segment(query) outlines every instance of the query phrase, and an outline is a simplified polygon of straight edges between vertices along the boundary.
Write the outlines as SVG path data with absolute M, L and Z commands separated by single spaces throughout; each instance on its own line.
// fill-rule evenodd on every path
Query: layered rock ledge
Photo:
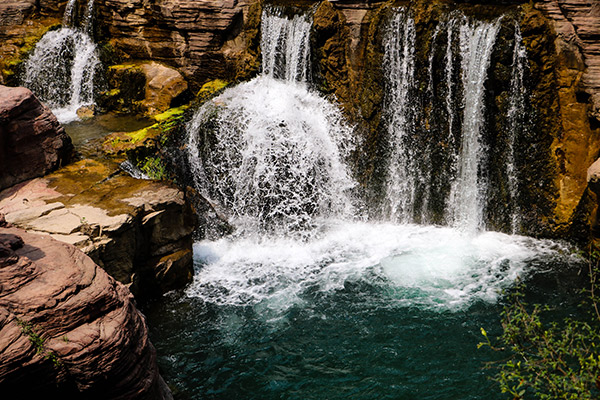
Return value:
M 127 288 L 109 276 L 88 257 L 73 246 L 53 239 L 48 236 L 33 234 L 14 228 L 0 228 L 0 390 L 4 393 L 18 393 L 19 398 L 104 399 L 172 399 L 171 394 L 159 374 L 156 362 L 156 352 L 148 338 L 148 330 L 143 316 L 135 307 L 133 298 Z
M 128 285 L 135 295 L 148 296 L 179 288 L 191 281 L 193 273 L 192 262 L 192 235 L 195 225 L 195 217 L 192 209 L 185 200 L 184 193 L 173 185 L 165 182 L 134 179 L 120 170 L 117 164 L 90 160 L 83 160 L 61 169 L 55 173 L 19 184 L 0 193 L 0 212 L 5 213 L 8 222 L 24 229 L 48 235 L 55 239 L 74 245 L 87 254 L 114 278 Z

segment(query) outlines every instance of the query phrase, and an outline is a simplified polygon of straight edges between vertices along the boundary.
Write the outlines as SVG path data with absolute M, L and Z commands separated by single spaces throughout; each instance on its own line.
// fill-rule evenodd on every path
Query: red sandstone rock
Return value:
M 13 88 L 0 85 L 0 190 L 26 180 L 43 175 L 52 171 L 69 160 L 72 149 L 71 140 L 48 107 L 44 106 L 27 88 Z
M 554 23 L 556 29 L 565 42 L 578 46 L 583 56 L 586 69 L 583 78 L 583 84 L 594 100 L 596 115 L 600 117 L 600 0 L 544 0 L 536 3 L 536 7 L 543 11 Z
M 234 74 L 233 68 L 226 61 L 245 51 L 248 39 L 243 33 L 243 28 L 248 20 L 250 4 L 258 3 L 254 0 L 206 0 L 202 1 L 186 0 L 159 1 L 155 0 L 106 0 L 98 5 L 100 23 L 105 36 L 110 38 L 114 46 L 136 59 L 145 59 L 163 62 L 176 67 L 190 80 L 202 83 L 216 77 Z
M 72 246 L 44 236 L 32 234 L 13 228 L 0 228 L 0 392 L 18 394 L 18 398 L 34 398 L 38 396 L 68 399 L 168 399 L 172 397 L 158 372 L 155 350 L 149 341 L 147 328 L 143 316 L 135 307 L 132 296 L 126 287 L 112 279 L 87 256 Z

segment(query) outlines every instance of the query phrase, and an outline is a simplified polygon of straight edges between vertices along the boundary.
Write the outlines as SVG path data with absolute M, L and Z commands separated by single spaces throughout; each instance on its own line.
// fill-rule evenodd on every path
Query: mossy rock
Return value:
M 202 103 L 214 97 L 222 92 L 229 84 L 229 82 L 219 79 L 215 79 L 204 84 L 201 88 L 197 94 L 197 100 Z

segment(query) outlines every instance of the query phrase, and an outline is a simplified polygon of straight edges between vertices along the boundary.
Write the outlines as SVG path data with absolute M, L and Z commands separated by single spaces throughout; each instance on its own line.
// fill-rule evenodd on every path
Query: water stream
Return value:
M 413 224 L 427 221 L 430 198 L 421 194 L 432 178 L 423 167 L 433 168 L 414 143 L 420 111 L 414 100 L 414 46 L 417 41 L 414 19 L 402 9 L 390 21 L 384 45 L 386 74 L 389 78 L 386 112 L 389 164 L 381 221 L 368 221 L 362 214 L 347 158 L 354 146 L 353 133 L 337 106 L 309 88 L 310 20 L 308 16 L 286 17 L 274 9 L 266 9 L 262 16 L 263 72 L 258 78 L 229 89 L 199 108 L 188 127 L 188 156 L 197 189 L 227 214 L 237 231 L 229 237 L 194 244 L 195 276 L 192 286 L 147 309 L 164 374 L 180 398 L 229 399 L 500 399 L 481 363 L 495 355 L 476 351 L 480 326 L 497 333 L 502 290 L 512 287 L 518 278 L 527 281 L 550 276 L 579 263 L 562 244 L 485 230 L 486 178 L 481 174 L 486 148 L 481 138 L 484 131 L 485 82 L 500 23 L 475 21 L 460 14 L 453 15 L 436 30 L 441 58 L 447 63 L 427 72 L 447 75 L 441 105 L 451 124 L 443 126 L 449 142 L 448 195 L 444 200 L 447 226 Z M 524 51 L 516 45 L 511 87 L 517 99 L 521 92 Z M 508 157 L 507 174 L 514 175 L 514 157 Z M 509 120 L 518 125 L 515 99 Z
M 33 91 L 39 99 L 48 105 L 61 123 L 67 123 L 78 119 L 77 110 L 84 106 L 90 106 L 94 104 L 94 85 L 96 72 L 100 65 L 98 52 L 91 36 L 93 28 L 93 0 L 88 0 L 84 14 L 81 19 L 77 18 L 77 0 L 70 0 L 66 7 L 61 29 L 48 32 L 40 40 L 25 64 L 25 69 L 22 84 Z

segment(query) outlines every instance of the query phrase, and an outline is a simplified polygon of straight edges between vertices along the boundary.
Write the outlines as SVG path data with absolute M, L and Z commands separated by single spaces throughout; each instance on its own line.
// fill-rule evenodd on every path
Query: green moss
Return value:
M 0 71 L 4 82 L 10 84 L 17 84 L 17 82 L 13 82 L 13 80 L 21 71 L 22 65 L 29 55 L 34 49 L 38 41 L 49 31 L 59 29 L 61 24 L 57 23 L 55 19 L 36 21 L 28 31 L 26 35 L 12 44 L 18 46 L 18 50 L 11 55 L 2 57 L 0 57 Z
M 229 82 L 219 79 L 215 79 L 204 84 L 198 92 L 197 97 L 200 102 L 203 102 L 213 97 L 220 92 L 229 85 Z
M 179 116 L 183 115 L 185 111 L 189 108 L 189 105 L 185 105 L 178 107 L 169 109 L 162 113 L 154 116 L 153 119 L 158 122 L 167 122 L 172 119 Z

